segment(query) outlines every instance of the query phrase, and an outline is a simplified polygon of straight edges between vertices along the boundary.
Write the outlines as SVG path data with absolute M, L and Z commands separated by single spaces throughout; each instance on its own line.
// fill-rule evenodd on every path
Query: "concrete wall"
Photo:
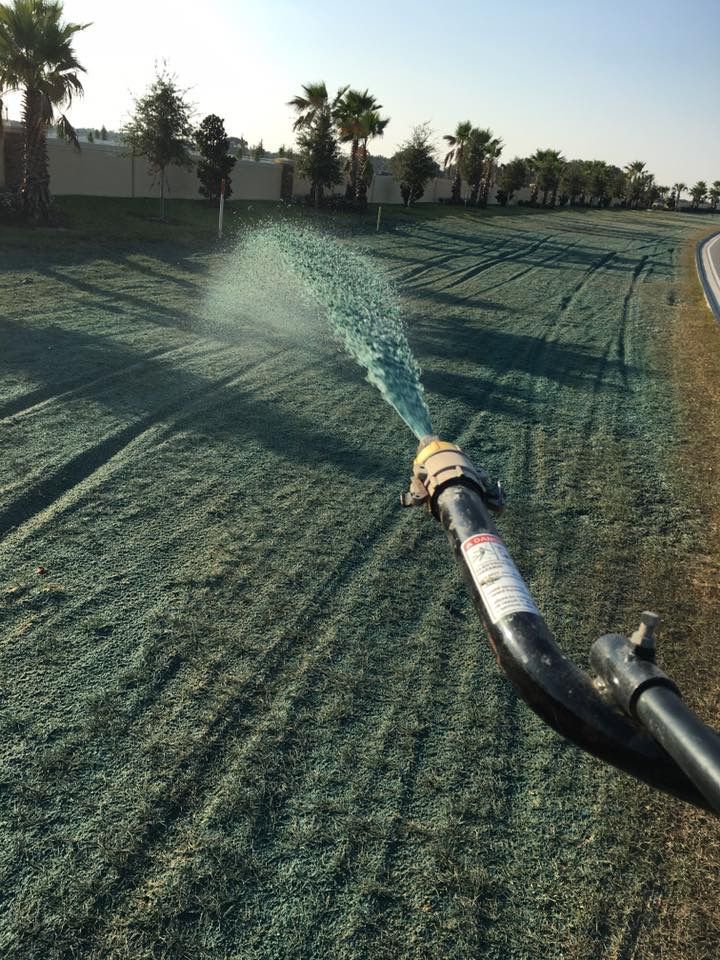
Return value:
M 159 178 L 152 174 L 144 158 L 132 157 L 125 146 L 104 142 L 84 143 L 79 153 L 63 140 L 48 139 L 48 152 L 52 194 L 57 195 L 77 195 L 127 197 L 158 197 L 160 192 Z M 273 162 L 238 160 L 232 172 L 233 198 L 240 199 L 279 200 L 282 164 Z M 195 167 L 188 170 L 173 166 L 167 170 L 167 196 L 178 199 L 201 199 Z
M 6 120 L 0 133 L 0 189 L 12 189 L 19 185 L 22 174 L 23 130 L 21 123 Z
M 382 204 L 402 204 L 402 198 L 399 183 L 393 176 L 386 175 L 374 176 L 368 191 L 368 202 Z M 426 186 L 424 195 L 420 202 L 436 202 L 451 195 L 451 180 L 444 178 L 436 178 Z M 293 185 L 293 195 L 297 197 L 306 197 L 310 192 L 311 184 L 306 178 L 295 177 Z M 325 191 L 325 195 L 332 195 L 343 196 L 345 192 L 345 184 L 344 182 L 330 191 Z
M 159 179 L 151 174 L 144 158 L 133 158 L 125 146 L 107 142 L 83 143 L 79 154 L 69 143 L 50 137 L 47 142 L 52 194 L 57 195 L 77 195 L 123 197 L 159 197 Z M 232 199 L 276 201 L 280 199 L 283 166 L 288 160 L 256 161 L 238 160 L 232 172 Z M 20 123 L 10 121 L 6 123 L 4 137 L 0 134 L 0 186 L 12 187 L 19 174 L 17 152 L 21 145 L 22 128 Z M 201 199 L 196 171 L 171 167 L 167 172 L 167 196 L 171 199 Z M 375 176 L 368 191 L 369 203 L 402 204 L 399 184 L 392 175 Z M 451 197 L 451 178 L 439 177 L 428 183 L 421 203 L 437 202 Z M 310 182 L 295 176 L 292 190 L 293 196 L 304 197 L 310 193 Z M 516 193 L 512 203 L 529 198 L 529 188 Z M 343 182 L 331 192 L 341 197 L 346 190 Z M 495 203 L 496 188 L 491 188 L 489 202 Z

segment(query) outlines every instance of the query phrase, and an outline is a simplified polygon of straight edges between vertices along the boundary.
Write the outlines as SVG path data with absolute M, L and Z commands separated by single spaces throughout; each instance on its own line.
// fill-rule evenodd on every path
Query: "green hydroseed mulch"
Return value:
M 413 436 L 283 280 L 202 237 L 200 219 L 177 229 L 144 224 L 135 237 L 127 204 L 112 236 L 99 236 L 100 215 L 64 232 L 12 233 L 0 265 L 0 692 L 2 800 L 0 954 L 14 960 L 138 958 L 523 960 L 641 956 L 635 947 L 667 896 L 667 870 L 652 836 L 659 811 L 676 805 L 566 745 L 529 712 L 498 673 L 440 530 L 422 513 L 397 508 L 414 450 Z M 677 493 L 673 464 L 678 437 L 677 400 L 658 360 L 673 328 L 679 247 L 699 225 L 690 215 L 595 211 L 479 216 L 449 211 L 442 217 L 391 215 L 379 235 L 347 218 L 322 223 L 368 255 L 395 286 L 437 432 L 462 444 L 510 493 L 500 530 L 560 643 L 584 666 L 593 638 L 609 630 L 633 630 L 642 608 L 664 615 L 663 659 L 669 668 L 683 657 L 683 568 L 702 532 L 687 499 Z

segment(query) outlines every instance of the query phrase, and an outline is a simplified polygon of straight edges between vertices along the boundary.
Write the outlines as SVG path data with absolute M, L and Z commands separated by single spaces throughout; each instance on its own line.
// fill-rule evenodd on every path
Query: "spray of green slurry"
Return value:
M 307 292 L 327 315 L 335 333 L 348 351 L 367 372 L 367 376 L 418 437 L 433 432 L 420 381 L 420 371 L 409 347 L 396 299 L 389 285 L 367 258 L 346 248 L 336 240 L 307 227 L 276 224 L 257 230 L 247 243 L 248 253 L 254 245 L 275 255 L 280 265 L 300 281 Z

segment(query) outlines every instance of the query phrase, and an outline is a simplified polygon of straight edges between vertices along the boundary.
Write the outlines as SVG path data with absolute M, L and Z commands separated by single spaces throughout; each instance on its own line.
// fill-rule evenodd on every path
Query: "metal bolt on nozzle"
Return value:
M 641 622 L 637 629 L 629 638 L 635 655 L 642 659 L 654 662 L 655 658 L 657 632 L 659 629 L 659 617 L 656 613 L 649 611 L 643 611 L 641 615 Z

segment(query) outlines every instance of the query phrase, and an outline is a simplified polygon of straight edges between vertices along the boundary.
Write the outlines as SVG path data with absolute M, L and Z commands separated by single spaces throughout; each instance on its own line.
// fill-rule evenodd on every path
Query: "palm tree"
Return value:
M 682 182 L 678 182 L 673 185 L 672 189 L 674 194 L 674 208 L 677 212 L 680 208 L 680 199 L 682 191 L 687 189 L 687 185 Z
M 346 91 L 347 87 L 341 88 L 336 95 L 332 103 L 330 103 L 325 82 L 304 84 L 302 88 L 303 93 L 295 97 L 288 102 L 288 106 L 293 107 L 298 115 L 293 125 L 293 130 L 297 131 L 315 125 L 323 114 L 329 111 L 331 113 L 336 109 L 338 103 Z
M 639 205 L 640 199 L 647 182 L 647 177 L 650 176 L 646 170 L 646 164 L 642 161 L 635 161 L 630 163 L 625 167 L 624 172 L 626 177 L 628 202 L 630 207 Z
M 458 164 L 459 173 L 468 183 L 470 190 L 468 201 L 473 206 L 478 204 L 483 205 L 487 202 L 487 197 L 490 183 L 495 171 L 497 161 L 502 151 L 502 141 L 494 137 L 492 131 L 488 129 L 481 129 L 472 127 L 464 145 L 461 158 Z
M 360 117 L 358 129 L 361 139 L 358 150 L 358 170 L 355 199 L 361 206 L 365 206 L 368 185 L 372 175 L 372 168 L 370 163 L 367 145 L 370 139 L 382 136 L 390 118 L 381 118 L 377 111 L 368 111 Z
M 705 198 L 707 194 L 707 184 L 703 181 L 699 181 L 691 188 L 690 192 L 693 200 L 692 206 L 694 209 L 698 209 L 700 204 Z
M 368 134 L 368 115 L 378 112 L 382 107 L 367 90 L 346 89 L 336 105 L 334 113 L 338 128 L 341 142 L 351 143 L 350 166 L 350 180 L 347 190 L 347 199 L 358 199 L 363 192 L 358 190 L 358 178 L 360 157 L 359 153 L 361 140 L 367 141 L 368 137 L 376 134 Z M 380 134 L 390 119 L 381 119 L 378 114 L 376 123 L 381 125 Z
M 504 146 L 502 140 L 492 137 L 487 141 L 485 151 L 486 156 L 485 167 L 481 191 L 481 197 L 480 202 L 483 207 L 487 206 L 488 200 L 489 188 L 495 177 L 499 160 Z
M 720 198 L 720 180 L 713 181 L 713 183 L 708 193 L 711 204 L 711 207 L 714 212 L 717 208 Z
M 551 149 L 538 149 L 529 159 L 529 163 L 535 174 L 536 178 L 531 199 L 536 203 L 539 190 L 543 190 L 542 206 L 546 206 L 548 193 L 552 193 L 552 203 L 554 207 L 561 174 L 566 160 L 559 151 Z
M 462 191 L 462 178 L 461 169 L 468 142 L 473 128 L 470 121 L 465 121 L 458 124 L 454 135 L 444 135 L 444 139 L 448 144 L 450 149 L 444 160 L 444 168 L 454 165 L 455 171 L 452 187 L 451 197 L 453 202 L 460 203 Z
M 31 221 L 48 220 L 50 203 L 48 159 L 46 140 L 48 129 L 55 120 L 55 110 L 70 105 L 74 96 L 82 95 L 83 88 L 78 75 L 85 70 L 76 58 L 72 45 L 73 36 L 90 24 L 62 23 L 63 4 L 54 0 L 14 0 L 13 5 L 0 4 L 0 91 L 22 91 L 22 118 L 24 130 L 23 169 L 20 196 L 24 214 Z M 59 133 L 79 148 L 77 135 L 64 114 L 60 114 L 57 123 Z

